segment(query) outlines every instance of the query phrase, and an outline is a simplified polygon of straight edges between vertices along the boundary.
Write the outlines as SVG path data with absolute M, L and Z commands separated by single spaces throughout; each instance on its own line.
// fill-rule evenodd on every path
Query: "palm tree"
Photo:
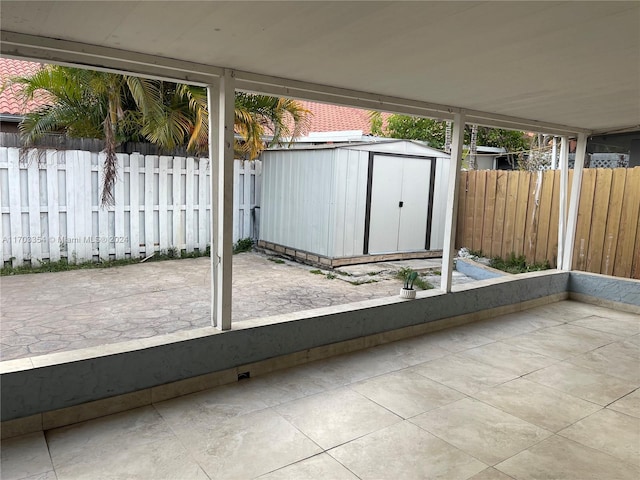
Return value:
M 208 152 L 208 118 L 206 90 L 201 87 L 88 70 L 50 65 L 31 76 L 13 78 L 12 83 L 23 85 L 22 94 L 26 102 L 43 93 L 48 100 L 43 107 L 27 115 L 20 128 L 26 145 L 32 145 L 39 137 L 52 132 L 63 132 L 69 136 L 99 138 L 104 139 L 106 156 L 101 198 L 102 205 L 113 205 L 113 188 L 117 174 L 116 147 L 124 141 L 136 141 L 144 139 L 168 151 L 184 145 L 191 153 L 202 154 Z M 308 122 L 308 112 L 299 103 L 292 100 L 237 92 L 235 104 L 235 131 L 242 139 L 235 144 L 236 154 L 254 160 L 266 146 L 264 138 L 271 135 L 270 145 L 279 144 L 287 137 L 290 141 L 299 135 Z

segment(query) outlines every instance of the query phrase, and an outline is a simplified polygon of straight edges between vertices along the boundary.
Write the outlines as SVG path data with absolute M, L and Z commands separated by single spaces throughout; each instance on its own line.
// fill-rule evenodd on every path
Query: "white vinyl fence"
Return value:
M 21 266 L 24 262 L 57 261 L 65 257 L 71 262 L 145 257 L 157 252 L 204 251 L 210 242 L 211 201 L 208 159 L 136 154 L 118 154 L 118 177 L 115 187 L 115 205 L 104 209 L 99 205 L 104 154 L 73 150 L 31 150 L 21 159 L 19 148 L 0 147 L 0 265 L 10 262 L 14 266 Z M 245 237 L 256 238 L 259 212 L 261 163 L 236 160 L 234 171 L 234 242 Z

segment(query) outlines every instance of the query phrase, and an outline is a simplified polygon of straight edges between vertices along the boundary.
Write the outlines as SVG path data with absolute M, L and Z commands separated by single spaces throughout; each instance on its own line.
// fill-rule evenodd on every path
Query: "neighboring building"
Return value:
M 5 132 L 18 132 L 18 125 L 23 118 L 25 114 L 34 110 L 43 104 L 44 98 L 41 97 L 29 102 L 25 105 L 23 100 L 20 95 L 21 87 L 16 85 L 10 85 L 9 79 L 15 77 L 32 75 L 42 68 L 42 64 L 2 58 L 0 60 L 0 131 Z

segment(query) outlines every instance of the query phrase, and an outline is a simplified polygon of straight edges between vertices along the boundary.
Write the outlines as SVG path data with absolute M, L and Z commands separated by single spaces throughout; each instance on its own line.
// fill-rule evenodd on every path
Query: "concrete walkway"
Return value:
M 155 336 L 210 325 L 210 268 L 209 257 L 174 261 L 154 262 L 120 267 L 4 277 L 0 278 L 0 360 L 7 360 Z M 433 270 L 439 274 L 440 259 L 415 260 L 345 267 L 334 273 L 337 278 L 331 279 L 324 273 L 311 273 L 315 269 L 292 262 L 276 263 L 275 259 L 256 253 L 234 255 L 233 300 L 233 320 L 237 321 L 397 295 L 402 283 L 393 276 L 402 267 L 409 266 L 419 271 Z M 433 285 L 439 285 L 439 275 L 425 276 Z M 454 280 L 458 283 L 472 280 L 457 273 Z

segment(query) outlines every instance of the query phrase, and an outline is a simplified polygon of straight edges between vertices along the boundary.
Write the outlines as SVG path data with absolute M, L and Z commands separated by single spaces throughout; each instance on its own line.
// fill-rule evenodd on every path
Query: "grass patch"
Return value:
M 514 274 L 545 270 L 552 268 L 547 260 L 541 263 L 527 264 L 526 259 L 523 255 L 516 257 L 515 253 L 512 253 L 508 259 L 504 259 L 500 257 L 495 257 L 490 261 L 489 266 L 499 270 Z
M 253 247 L 254 242 L 253 239 L 249 238 L 244 238 L 239 240 L 234 244 L 233 248 L 233 252 L 234 254 L 251 251 Z
M 361 280 L 349 281 L 347 282 L 355 286 L 367 284 L 378 283 L 378 280 L 373 279 L 370 279 L 366 280 Z
M 36 265 L 28 263 L 15 267 L 8 265 L 0 268 L 0 276 L 6 276 L 24 274 L 57 272 L 86 269 L 94 269 L 107 268 L 137 264 L 142 260 L 138 258 L 116 259 L 96 262 L 92 261 L 82 262 L 78 263 L 74 262 L 69 262 L 65 257 L 55 262 L 47 261 L 43 261 Z M 195 250 L 192 252 L 180 251 L 174 248 L 170 249 L 165 252 L 157 252 L 145 262 L 162 261 L 204 257 L 210 255 L 210 249 L 208 245 L 206 250 L 202 252 Z
M 269 257 L 268 260 L 273 262 L 277 264 L 284 264 L 285 262 L 285 261 L 279 258 Z
M 311 274 L 322 275 L 323 273 L 322 271 L 318 269 L 314 269 L 309 271 Z
M 333 273 L 328 273 L 326 276 L 327 279 L 332 280 L 338 277 L 335 276 L 337 275 L 331 274 Z

